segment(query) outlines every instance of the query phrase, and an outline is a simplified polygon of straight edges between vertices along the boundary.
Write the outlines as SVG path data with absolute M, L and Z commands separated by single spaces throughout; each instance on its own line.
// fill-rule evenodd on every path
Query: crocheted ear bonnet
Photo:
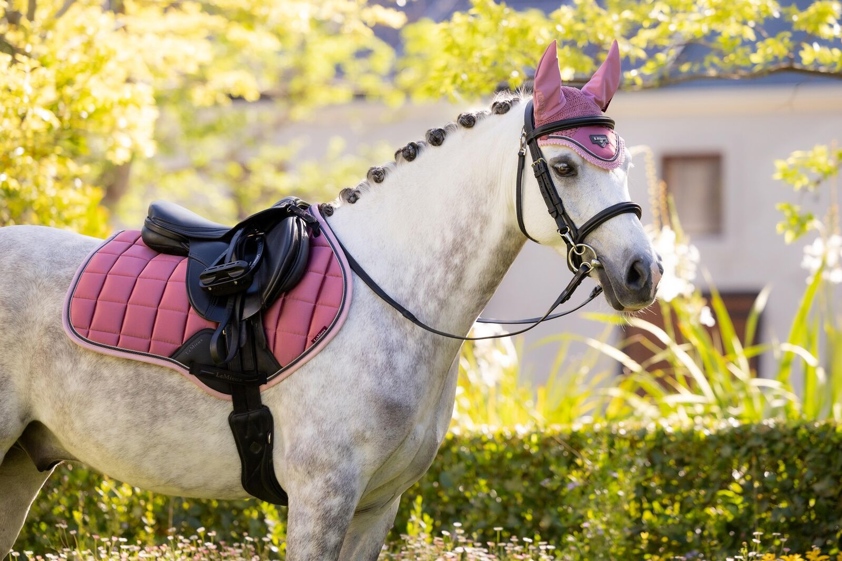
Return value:
M 603 115 L 619 85 L 621 76 L 619 52 L 616 40 L 612 45 L 607 58 L 582 90 L 562 85 L 559 70 L 555 40 L 545 52 L 536 70 L 533 103 L 536 128 L 547 123 L 571 118 Z M 539 145 L 561 145 L 571 148 L 592 164 L 610 170 L 620 166 L 624 159 L 624 140 L 609 127 L 587 126 L 553 133 L 539 139 Z

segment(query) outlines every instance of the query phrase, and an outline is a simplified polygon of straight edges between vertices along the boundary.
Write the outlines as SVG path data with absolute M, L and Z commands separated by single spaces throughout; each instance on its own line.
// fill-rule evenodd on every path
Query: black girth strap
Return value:
M 249 494 L 261 500 L 278 505 L 288 505 L 288 496 L 276 478 L 273 462 L 274 429 L 271 411 L 261 402 L 259 385 L 238 385 L 233 387 L 232 395 L 233 401 L 233 410 L 228 419 L 241 461 L 241 484 Z

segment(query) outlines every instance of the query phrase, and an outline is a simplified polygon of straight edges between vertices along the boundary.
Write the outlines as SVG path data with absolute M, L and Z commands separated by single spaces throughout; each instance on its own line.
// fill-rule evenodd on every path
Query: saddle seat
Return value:
M 188 255 L 189 249 L 189 240 L 220 240 L 231 234 L 232 228 L 209 220 L 177 204 L 167 201 L 156 201 L 150 204 L 146 221 L 146 232 L 143 233 L 145 242 L 149 246 L 149 240 L 163 252 L 178 255 Z

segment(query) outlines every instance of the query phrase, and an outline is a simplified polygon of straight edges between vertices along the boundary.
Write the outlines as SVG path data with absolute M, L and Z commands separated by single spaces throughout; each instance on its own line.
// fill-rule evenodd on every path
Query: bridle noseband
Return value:
M 346 257 L 350 267 L 371 290 L 415 325 L 429 332 L 448 338 L 470 341 L 508 337 L 526 332 L 543 322 L 573 313 L 597 297 L 603 290 L 597 286 L 590 294 L 587 300 L 575 308 L 561 313 L 550 315 L 558 306 L 567 301 L 585 278 L 596 268 L 602 267 L 597 254 L 592 247 L 584 242 L 585 238 L 599 226 L 613 217 L 626 213 L 633 213 L 641 217 L 641 206 L 629 201 L 615 204 L 599 212 L 578 228 L 567 212 L 551 177 L 549 167 L 538 143 L 538 139 L 552 133 L 587 126 L 596 126 L 614 129 L 614 120 L 604 115 L 564 119 L 534 128 L 533 105 L 531 100 L 526 104 L 518 158 L 516 193 L 516 209 L 519 228 L 527 238 L 538 243 L 526 230 L 523 218 L 522 203 L 523 179 L 527 146 L 531 153 L 533 162 L 532 167 L 542 196 L 550 214 L 556 222 L 558 232 L 568 248 L 567 263 L 574 276 L 543 317 L 517 320 L 505 320 L 477 318 L 476 323 L 515 324 L 532 324 L 527 328 L 506 334 L 481 337 L 465 337 L 441 331 L 427 325 L 419 320 L 407 309 L 388 295 L 367 273 L 339 241 L 339 245 Z M 589 252 L 592 258 L 584 259 Z

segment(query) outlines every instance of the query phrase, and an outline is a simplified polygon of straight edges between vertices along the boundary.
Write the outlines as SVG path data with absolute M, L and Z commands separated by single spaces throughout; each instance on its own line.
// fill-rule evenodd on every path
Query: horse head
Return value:
M 521 230 L 531 239 L 554 247 L 567 258 L 572 271 L 584 266 L 591 277 L 595 274 L 610 304 L 619 311 L 636 311 L 652 303 L 663 271 L 660 261 L 639 220 L 640 207 L 630 202 L 627 175 L 632 159 L 621 138 L 613 129 L 613 121 L 603 114 L 620 85 L 621 69 L 618 47 L 615 41 L 606 60 L 581 90 L 561 84 L 555 40 L 545 52 L 536 70 L 532 104 L 526 106 L 525 125 L 521 148 L 521 159 L 529 148 L 537 181 L 518 186 L 518 217 Z

